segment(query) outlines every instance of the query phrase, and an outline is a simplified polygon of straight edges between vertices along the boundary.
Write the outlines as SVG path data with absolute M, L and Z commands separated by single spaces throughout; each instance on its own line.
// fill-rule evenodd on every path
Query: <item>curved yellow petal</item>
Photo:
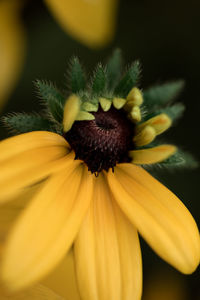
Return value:
M 131 104 L 131 106 L 138 105 L 136 106 L 141 106 L 143 102 L 143 98 L 142 93 L 137 87 L 133 87 L 135 88 L 132 88 L 127 97 L 127 107 L 125 106 L 125 111 L 126 109 L 126 108 L 130 106 Z
M 173 145 L 164 144 L 164 145 L 157 146 L 152 148 L 137 150 L 129 151 L 129 155 L 132 159 L 132 163 L 137 164 L 152 164 L 160 162 L 166 159 L 172 155 L 177 151 L 177 148 Z
M 1 0 L 0 3 L 0 59 L 0 109 L 2 108 L 4 103 L 10 95 L 13 89 L 20 74 L 23 65 L 25 50 L 25 36 L 24 29 L 20 21 L 20 7 L 22 3 L 21 1 L 5 0 Z
M 141 120 L 141 111 L 139 106 L 135 105 L 134 105 L 131 110 L 129 114 L 128 115 L 129 119 L 135 123 L 140 122 Z
M 138 229 L 141 234 L 158 255 L 183 273 L 190 273 L 194 271 L 199 264 L 200 250 L 200 244 L 199 233 L 195 221 L 187 209 L 175 195 L 144 170 L 131 164 L 123 164 L 115 168 L 115 173 L 109 172 L 108 177 L 109 184 L 113 194 L 118 203 L 121 208 L 131 221 Z
M 117 4 L 118 0 L 58 0 L 60 1 L 52 0 L 45 0 L 48 7 L 56 19 L 65 30 L 74 37 L 83 43 L 90 47 L 98 47 L 103 46 L 110 42 L 113 37 L 115 29 L 115 20 L 116 16 Z
M 136 146 L 140 147 L 146 145 L 150 143 L 155 139 L 156 135 L 155 129 L 151 126 L 147 125 L 149 126 L 146 126 L 138 133 L 134 136 L 133 140 Z
M 0 142 L 0 162 L 1 162 L 7 159 L 10 159 L 15 156 L 26 151 L 44 147 L 58 146 L 63 147 L 69 148 L 69 146 L 66 140 L 61 136 L 55 133 L 46 131 L 33 131 L 8 138 Z
M 22 190 L 21 193 L 17 194 L 15 193 L 12 199 L 12 202 L 5 203 L 0 206 L 0 243 L 4 242 L 6 236 L 12 227 L 16 219 L 20 214 L 28 203 L 28 201 L 32 199 L 39 190 L 41 187 L 43 183 L 39 183 L 32 186 L 28 188 Z
M 6 295 L 5 292 L 0 290 L 0 299 L 3 300 L 46 300 L 44 299 L 53 300 L 65 300 L 65 299 L 56 294 L 50 289 L 44 286 L 38 284 L 38 285 L 35 286 L 23 292 L 19 293 L 15 295 Z
M 63 125 L 64 132 L 66 132 L 70 130 L 80 110 L 80 105 L 81 103 L 80 98 L 73 94 L 66 100 L 66 103 L 64 108 Z
M 141 296 L 142 280 L 142 272 L 140 248 L 137 233 L 135 229 L 126 218 L 114 202 L 105 179 L 101 173 L 95 182 L 94 189 L 94 198 L 89 211 L 82 225 L 74 246 L 76 271 L 81 299 L 86 300 L 128 300 L 132 299 L 139 300 Z
M 109 110 L 112 104 L 112 101 L 108 99 L 101 97 L 99 98 L 99 102 L 101 106 L 101 107 L 105 112 Z
M 2 262 L 1 277 L 7 288 L 13 292 L 24 288 L 37 281 L 49 273 L 64 257 L 71 245 L 78 231 L 83 218 L 91 200 L 93 187 L 93 176 L 87 171 L 85 166 L 79 161 L 71 160 L 66 169 L 58 174 L 53 176 L 49 179 L 24 212 L 11 232 L 3 255 Z
M 120 109 L 125 105 L 126 101 L 126 99 L 117 97 L 114 97 L 113 100 L 113 105 L 116 109 Z
M 154 117 L 153 117 L 146 121 L 141 124 L 142 125 L 137 126 L 136 131 L 140 132 L 143 128 L 149 125 L 152 126 L 155 130 L 156 131 L 156 135 L 159 135 L 165 131 L 171 126 L 172 122 L 172 121 L 168 115 L 164 113 L 158 115 Z
M 38 182 L 45 178 L 49 175 L 59 171 L 59 170 L 64 169 L 66 164 L 69 159 L 68 153 L 68 149 L 66 147 L 52 146 L 51 147 L 35 148 L 37 149 L 27 151 L 17 155 L 3 162 L 0 162 L 1 173 L 0 174 L 0 202 L 11 200 L 13 196 L 17 193 L 21 193 L 21 189 L 28 186 Z
M 73 249 L 71 249 L 60 263 L 53 272 L 46 277 L 42 282 L 42 284 L 50 288 L 56 293 L 65 298 L 63 299 L 70 300 L 81 300 L 80 297 L 78 289 L 76 276 L 75 271 L 75 266 Z

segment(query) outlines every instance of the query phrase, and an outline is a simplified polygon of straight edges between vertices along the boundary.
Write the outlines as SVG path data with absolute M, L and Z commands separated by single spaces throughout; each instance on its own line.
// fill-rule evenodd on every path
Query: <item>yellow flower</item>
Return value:
M 116 51 L 105 69 L 99 64 L 92 78 L 92 82 L 88 90 L 82 69 L 77 59 L 72 60 L 70 73 L 71 95 L 66 98 L 53 86 L 37 80 L 36 84 L 47 106 L 49 119 L 38 115 L 29 115 L 21 114 L 5 117 L 4 122 L 14 129 L 24 133 L 1 142 L 0 147 L 1 156 L 0 201 L 6 203 L 15 196 L 31 188 L 38 182 L 37 190 L 12 229 L 6 242 L 2 257 L 1 276 L 5 286 L 13 292 L 23 289 L 43 279 L 62 261 L 72 247 L 78 291 L 82 300 L 121 300 L 140 299 L 142 291 L 142 266 L 138 232 L 159 256 L 180 271 L 186 274 L 193 272 L 199 263 L 200 248 L 198 231 L 195 221 L 187 209 L 177 197 L 142 168 L 157 163 L 161 166 L 170 166 L 183 161 L 184 156 L 180 154 L 175 146 L 167 144 L 156 144 L 155 138 L 169 128 L 174 118 L 182 112 L 182 105 L 166 106 L 167 101 L 172 99 L 182 87 L 182 81 L 151 88 L 143 93 L 135 86 L 141 69 L 136 61 L 120 80 L 120 54 Z

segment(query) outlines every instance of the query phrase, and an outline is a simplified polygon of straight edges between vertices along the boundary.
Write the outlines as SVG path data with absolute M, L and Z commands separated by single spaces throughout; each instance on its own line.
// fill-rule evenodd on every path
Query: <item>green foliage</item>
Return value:
M 167 159 L 160 163 L 158 164 L 162 167 L 169 168 L 189 168 L 191 169 L 196 168 L 198 167 L 198 163 L 192 155 L 188 153 L 181 150 L 179 150 L 173 155 Z
M 176 99 L 182 90 L 184 86 L 184 82 L 183 80 L 179 80 L 177 81 L 171 82 L 160 85 L 157 85 L 148 89 L 143 92 L 144 102 L 146 108 L 151 110 L 156 108 L 157 107 L 166 105 L 167 103 Z
M 71 90 L 73 93 L 77 93 L 85 89 L 86 84 L 86 80 L 84 72 L 78 58 L 77 57 L 73 57 L 75 58 L 72 58 L 71 63 L 69 74 L 70 78 L 70 82 Z
M 115 92 L 114 90 L 115 95 L 122 97 L 126 97 L 131 89 L 136 85 L 139 79 L 141 71 L 141 69 L 139 61 L 135 61 L 131 66 L 123 77 L 118 84 L 115 89 Z
M 35 81 L 35 85 L 38 91 L 40 97 L 43 101 L 48 110 L 56 121 L 61 122 L 62 122 L 63 116 L 63 107 L 65 103 L 65 98 L 61 93 L 52 83 L 48 83 L 40 80 Z
M 120 78 L 122 67 L 122 59 L 121 50 L 119 49 L 115 49 L 113 53 L 108 62 L 106 67 L 107 71 L 108 81 L 108 89 L 110 90 L 114 89 L 118 82 Z
M 146 115 L 144 119 L 145 120 L 146 120 L 162 113 L 164 113 L 168 115 L 173 122 L 182 117 L 183 113 L 185 109 L 185 107 L 182 103 L 178 103 L 171 106 L 168 106 L 162 109 L 159 109 L 152 113 Z
M 107 78 L 105 68 L 100 64 L 99 63 L 94 74 L 92 84 L 92 94 L 95 95 L 100 96 L 105 91 Z
M 11 132 L 19 134 L 34 131 L 42 131 L 40 130 L 49 131 L 53 131 L 53 124 L 51 124 L 49 120 L 43 118 L 43 117 L 36 114 L 29 114 L 18 113 L 2 117 L 2 121 L 6 127 L 8 127 L 11 131 Z

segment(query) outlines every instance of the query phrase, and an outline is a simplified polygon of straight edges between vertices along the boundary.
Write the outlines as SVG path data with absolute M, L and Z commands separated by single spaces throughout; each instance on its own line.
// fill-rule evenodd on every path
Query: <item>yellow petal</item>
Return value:
M 62 169 L 64 169 L 66 164 L 69 159 L 66 147 L 57 147 L 53 146 L 51 147 L 38 148 L 36 149 L 27 151 L 12 158 L 0 163 L 0 167 L 2 171 L 0 174 L 0 202 L 11 200 L 13 195 L 19 192 L 20 193 L 22 188 L 38 182 L 46 177 L 51 174 L 57 172 Z M 74 155 L 71 153 L 70 157 Z
M 78 121 L 79 121 L 94 120 L 95 118 L 93 114 L 86 111 L 80 111 L 77 116 L 76 119 Z
M 109 42 L 113 37 L 115 27 L 115 23 L 117 4 L 118 0 L 96 0 L 92 1 L 80 0 L 45 0 L 48 7 L 56 19 L 65 30 L 80 41 L 85 44 L 91 47 L 96 47 L 103 46 Z
M 140 249 L 137 233 L 134 227 L 132 226 L 113 201 L 112 197 L 105 179 L 101 173 L 95 182 L 94 189 L 94 197 L 89 211 L 81 227 L 81 229 L 76 240 L 74 249 L 75 253 L 75 263 L 77 276 L 81 299 L 86 300 L 131 300 L 129 299 L 139 300 L 141 296 L 142 276 L 141 258 Z
M 84 102 L 82 105 L 82 107 L 85 111 L 90 112 L 97 112 L 98 110 L 98 104 L 93 104 L 90 102 Z
M 172 121 L 167 114 L 162 113 L 146 121 L 137 127 L 136 129 L 138 132 L 142 130 L 145 126 L 149 125 L 153 127 L 155 129 L 156 133 L 156 135 L 158 135 L 162 133 L 168 129 L 171 126 L 172 122 Z
M 101 107 L 105 112 L 109 110 L 112 104 L 111 100 L 101 97 L 100 99 L 99 97 L 99 100 Z
M 4 283 L 10 291 L 16 291 L 26 287 L 42 278 L 50 272 L 64 257 L 71 245 L 78 231 L 83 218 L 91 200 L 93 187 L 93 176 L 87 171 L 85 166 L 79 161 L 71 160 L 67 168 L 58 174 L 51 177 L 46 183 L 40 192 L 35 197 L 19 219 L 8 239 L 2 260 L 2 265 L 1 276 Z
M 115 168 L 115 173 L 109 172 L 108 177 L 109 184 L 113 194 L 119 205 L 124 212 L 136 227 L 144 238 L 154 250 L 159 255 L 165 260 L 183 273 L 190 273 L 194 271 L 199 264 L 200 248 L 200 242 L 198 230 L 195 221 L 187 209 L 175 195 L 155 179 L 142 168 L 129 164 L 123 164 Z
M 0 142 L 0 162 L 4 160 L 12 158 L 14 156 L 26 151 L 31 150 L 32 150 L 43 147 L 58 146 L 62 147 L 62 146 L 67 148 L 69 147 L 67 141 L 61 136 L 57 134 L 52 132 L 42 131 L 33 131 L 35 132 L 31 132 L 22 134 L 12 137 L 11 137 Z
M 54 291 L 57 295 L 58 294 L 65 298 L 63 299 L 70 300 L 80 300 L 75 271 L 74 256 L 73 250 L 71 249 L 60 263 L 53 272 L 46 277 L 42 282 L 42 284 L 48 287 Z
M 143 97 L 141 92 L 138 88 L 134 87 L 135 88 L 132 88 L 127 97 L 127 104 L 128 106 L 130 102 L 132 106 L 135 105 L 140 106 L 143 102 Z
M 131 111 L 128 116 L 129 116 L 129 117 L 133 122 L 137 122 L 136 123 L 141 121 L 141 112 L 139 106 L 133 106 Z
M 148 125 L 149 126 L 146 126 L 138 133 L 134 136 L 133 140 L 136 146 L 140 147 L 146 145 L 150 143 L 154 140 L 156 136 L 156 132 L 154 128 L 153 127 Z
M 78 114 L 80 110 L 80 105 L 81 103 L 79 97 L 73 94 L 66 100 L 66 103 L 64 109 L 63 126 L 64 132 L 66 132 L 70 130 L 72 126 L 75 121 Z
M 5 292 L 0 290 L 0 294 L 1 300 L 47 300 L 45 299 L 52 300 L 65 300 L 65 299 L 56 294 L 48 288 L 44 286 L 40 285 L 37 285 L 25 291 L 17 294 L 15 295 L 6 295 Z
M 24 29 L 21 23 L 20 18 L 20 7 L 22 3 L 21 1 L 5 0 L 1 0 L 0 3 L 0 59 L 0 109 L 1 109 L 4 103 L 10 95 L 13 89 L 20 74 L 23 65 L 25 50 L 25 36 Z
M 18 217 L 25 207 L 30 199 L 37 193 L 43 183 L 41 183 L 32 186 L 28 188 L 22 190 L 21 193 L 17 194 L 18 195 L 14 194 L 14 195 L 11 202 L 6 203 L 0 206 L 0 242 L 2 242 L 5 240 L 6 236 L 13 225 L 16 218 Z
M 167 145 L 162 145 L 151 148 L 146 149 L 129 151 L 129 155 L 132 159 L 132 163 L 137 164 L 152 164 L 160 162 L 166 159 L 172 155 L 177 151 L 177 148 L 173 145 L 169 145 L 165 144 Z
M 120 109 L 125 105 L 126 101 L 126 99 L 122 98 L 115 97 L 114 99 L 113 97 L 113 105 L 116 109 Z

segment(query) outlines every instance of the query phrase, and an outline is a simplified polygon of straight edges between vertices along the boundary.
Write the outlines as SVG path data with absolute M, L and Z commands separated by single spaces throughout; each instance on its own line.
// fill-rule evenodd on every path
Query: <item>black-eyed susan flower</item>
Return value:
M 6 203 L 15 196 L 36 186 L 36 191 L 30 202 L 19 217 L 10 233 L 5 245 L 2 257 L 1 278 L 7 288 L 14 292 L 30 286 L 43 278 L 56 267 L 72 248 L 78 292 L 82 300 L 121 300 L 140 299 L 142 290 L 142 267 L 138 231 L 159 256 L 180 271 L 187 274 L 195 270 L 199 262 L 199 233 L 194 219 L 179 199 L 145 170 L 146 166 L 156 165 L 168 167 L 195 163 L 190 156 L 182 153 L 173 145 L 165 143 L 160 144 L 157 137 L 168 129 L 176 118 L 181 115 L 184 107 L 180 104 L 168 105 L 182 88 L 182 81 L 156 86 L 142 92 L 137 86 L 140 69 L 139 62 L 135 61 L 121 78 L 120 52 L 116 51 L 105 68 L 99 63 L 88 85 L 78 58 L 72 60 L 69 73 L 71 90 L 68 95 L 64 95 L 51 84 L 40 81 L 35 82 L 46 109 L 44 115 L 15 114 L 4 118 L 4 122 L 16 132 L 22 133 L 1 142 L 0 147 L 0 164 L 1 168 L 0 191 L 0 201 Z

